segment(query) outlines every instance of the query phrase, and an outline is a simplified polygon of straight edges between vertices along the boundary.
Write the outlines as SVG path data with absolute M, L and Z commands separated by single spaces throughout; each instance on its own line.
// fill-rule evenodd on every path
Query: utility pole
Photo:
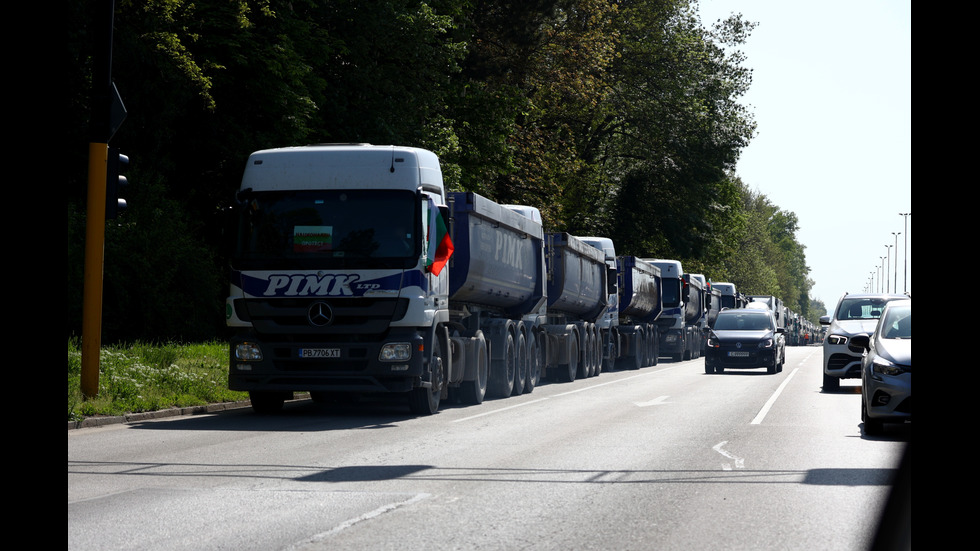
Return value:
M 112 48 L 115 0 L 98 0 L 93 18 L 95 42 L 95 59 L 93 75 L 88 177 L 86 234 L 83 297 L 81 376 L 81 391 L 87 397 L 97 396 L 99 387 L 99 357 L 101 345 L 103 273 L 106 208 L 107 163 L 109 151 L 108 142 L 125 117 L 126 111 L 111 78 Z

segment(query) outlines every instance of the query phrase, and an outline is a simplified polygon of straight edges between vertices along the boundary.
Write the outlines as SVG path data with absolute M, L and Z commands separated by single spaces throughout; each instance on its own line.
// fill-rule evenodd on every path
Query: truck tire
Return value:
M 615 370 L 617 358 L 619 354 L 618 339 L 618 333 L 610 329 L 606 334 L 608 335 L 608 342 L 604 344 L 603 371 L 610 372 Z
M 470 361 L 474 362 L 476 377 L 473 381 L 463 381 L 460 385 L 460 396 L 463 402 L 470 404 L 478 404 L 482 403 L 486 395 L 488 386 L 488 363 L 486 342 L 481 333 L 478 339 L 476 340 Z
M 568 362 L 564 364 L 560 364 L 557 373 L 559 380 L 565 382 L 571 382 L 575 380 L 578 370 L 578 339 L 576 333 L 571 333 L 569 338 L 568 351 Z
M 519 395 L 523 393 L 525 389 L 528 371 L 526 337 L 523 332 L 519 329 L 516 341 L 515 354 L 515 376 L 512 395 Z
M 532 331 L 528 336 L 528 375 L 525 384 L 524 393 L 531 393 L 535 387 L 539 384 L 541 376 L 542 359 L 541 358 L 541 351 L 538 345 L 538 340 Z
M 260 414 L 273 414 L 282 410 L 285 400 L 292 398 L 292 393 L 288 393 L 273 391 L 249 391 L 250 401 L 254 412 Z
M 409 391 L 408 399 L 410 411 L 417 415 L 431 415 L 437 412 L 440 404 L 441 396 L 442 377 L 444 362 L 441 339 L 438 334 L 433 339 L 432 352 L 429 362 L 429 387 L 420 387 Z
M 503 344 L 503 358 L 496 360 L 491 360 L 491 368 L 489 376 L 489 381 L 488 392 L 492 398 L 503 398 L 508 397 L 512 394 L 515 379 L 516 363 L 515 342 L 512 334 L 508 331 Z
M 594 344 L 595 342 L 593 359 L 595 375 L 596 377 L 603 371 L 603 345 L 602 334 L 600 330 L 597 326 L 593 326 Z
M 580 359 L 577 375 L 578 378 L 587 378 L 593 376 L 594 372 L 594 366 L 592 362 L 594 343 L 591 333 L 587 326 L 582 335 L 582 341 L 583 345 L 579 351 Z
M 659 350 L 660 346 L 659 339 L 659 334 L 654 330 L 651 335 L 651 359 L 650 366 L 657 366 L 659 362 Z

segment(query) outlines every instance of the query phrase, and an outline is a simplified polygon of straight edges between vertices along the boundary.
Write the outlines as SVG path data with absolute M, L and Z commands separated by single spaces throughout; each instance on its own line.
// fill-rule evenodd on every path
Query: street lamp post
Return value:
M 909 212 L 907 213 L 900 213 L 898 214 L 904 218 L 905 249 L 904 254 L 904 276 L 903 292 L 908 292 L 907 282 L 908 272 L 908 257 L 907 259 L 908 251 L 908 217 L 912 214 Z
M 897 244 L 898 235 L 902 232 L 891 232 L 895 237 L 895 244 L 896 258 L 894 266 L 894 281 L 895 283 L 894 292 L 898 294 L 897 277 L 897 267 L 898 263 Z
M 884 271 L 885 281 L 885 293 L 890 293 L 890 282 L 888 278 L 888 269 L 890 266 L 890 252 L 892 245 L 886 244 L 886 262 Z
M 880 259 L 881 263 L 878 267 L 878 287 L 876 292 L 880 293 L 883 292 L 884 288 L 882 273 L 884 270 L 885 261 L 887 257 L 881 255 Z

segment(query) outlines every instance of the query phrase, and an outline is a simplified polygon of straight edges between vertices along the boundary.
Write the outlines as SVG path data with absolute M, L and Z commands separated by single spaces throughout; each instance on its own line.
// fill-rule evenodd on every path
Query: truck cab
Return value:
M 439 244 L 438 229 L 446 199 L 438 158 L 431 152 L 415 148 L 354 144 L 295 147 L 257 151 L 249 157 L 238 196 L 238 232 L 231 260 L 231 279 L 226 311 L 227 325 L 236 331 L 231 340 L 229 385 L 232 390 L 249 391 L 256 411 L 274 411 L 296 391 L 310 391 L 315 398 L 333 393 L 409 392 L 415 409 L 429 409 L 438 402 L 448 341 L 434 330 L 445 317 L 449 276 L 433 258 Z

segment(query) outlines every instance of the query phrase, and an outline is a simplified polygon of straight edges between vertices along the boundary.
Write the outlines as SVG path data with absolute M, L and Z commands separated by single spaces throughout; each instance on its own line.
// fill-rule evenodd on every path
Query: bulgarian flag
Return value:
M 428 205 L 426 269 L 435 275 L 439 275 L 454 251 L 454 246 L 448 233 L 446 225 L 442 215 L 435 203 L 429 197 Z

